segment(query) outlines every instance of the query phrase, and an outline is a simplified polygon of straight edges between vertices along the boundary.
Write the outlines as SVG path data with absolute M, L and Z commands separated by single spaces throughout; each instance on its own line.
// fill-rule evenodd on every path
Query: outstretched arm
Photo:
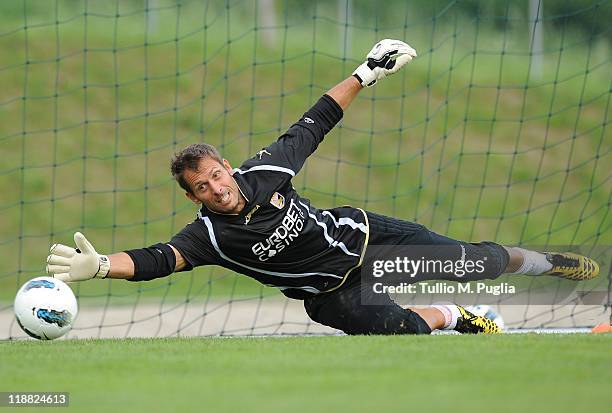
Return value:
M 355 76 L 350 76 L 350 77 L 341 82 L 328 91 L 326 94 L 336 101 L 343 111 L 347 108 L 357 95 L 363 87 Z
M 356 69 L 351 76 L 335 86 L 326 93 L 344 110 L 348 107 L 363 87 L 373 86 L 379 80 L 398 71 L 406 64 L 412 60 L 417 55 L 415 50 L 407 44 L 399 40 L 385 39 L 379 42 L 375 45 L 367 56 L 367 60 Z
M 355 98 L 362 88 L 372 86 L 378 81 L 398 71 L 416 56 L 414 49 L 402 41 L 386 39 L 377 43 L 372 49 L 364 62 L 354 71 L 352 75 L 329 90 L 295 123 L 275 142 L 264 148 L 266 156 L 257 155 L 245 162 L 240 168 L 246 170 L 253 167 L 280 167 L 283 173 L 282 180 L 289 180 L 299 172 L 307 158 L 315 151 L 326 135 L 341 119 L 345 110 Z
M 66 282 L 83 281 L 95 278 L 107 278 L 132 279 L 136 273 L 136 267 L 132 255 L 140 258 L 139 262 L 146 267 L 154 268 L 159 267 L 166 275 L 175 271 L 179 271 L 186 267 L 186 262 L 177 249 L 168 244 L 160 244 L 147 248 L 129 251 L 130 254 L 123 252 L 116 253 L 109 256 L 98 254 L 91 243 L 81 233 L 76 232 L 74 238 L 77 249 L 61 244 L 55 244 L 51 247 L 47 262 L 46 270 L 49 275 Z
M 135 267 L 134 262 L 128 254 L 124 252 L 120 252 L 108 256 L 110 263 L 110 268 L 107 276 L 108 278 L 123 279 L 131 279 L 135 274 Z M 176 260 L 174 271 L 176 272 L 182 270 L 187 265 L 183 257 L 176 248 L 168 244 L 168 245 L 172 250 L 175 256 L 175 262 Z

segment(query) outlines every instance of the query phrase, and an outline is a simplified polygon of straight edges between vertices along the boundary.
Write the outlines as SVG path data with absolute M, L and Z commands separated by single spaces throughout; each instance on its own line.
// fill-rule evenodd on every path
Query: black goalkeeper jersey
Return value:
M 188 263 L 187 270 L 204 265 L 219 265 L 251 277 L 269 286 L 276 286 L 287 296 L 297 298 L 332 290 L 341 285 L 349 272 L 361 264 L 368 237 L 368 225 L 365 212 L 358 208 L 344 207 L 322 210 L 311 205 L 309 200 L 300 196 L 292 186 L 291 180 L 300 170 L 308 156 L 314 152 L 326 133 L 330 131 L 343 116 L 342 108 L 331 98 L 325 94 L 303 117 L 273 143 L 260 151 L 234 171 L 233 177 L 246 200 L 245 208 L 237 215 L 218 214 L 202 206 L 195 219 L 168 242 L 177 249 Z

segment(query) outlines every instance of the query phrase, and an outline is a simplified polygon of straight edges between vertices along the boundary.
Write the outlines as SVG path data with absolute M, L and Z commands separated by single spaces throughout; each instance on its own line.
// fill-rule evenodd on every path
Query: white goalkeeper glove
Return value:
M 377 43 L 367 55 L 367 60 L 356 69 L 353 74 L 360 82 L 363 87 L 369 87 L 374 85 L 377 81 L 397 72 L 406 64 L 417 56 L 415 49 L 400 40 L 384 39 Z
M 50 254 L 47 258 L 46 272 L 51 276 L 65 282 L 84 281 L 93 278 L 106 278 L 110 269 L 110 262 L 108 256 L 98 254 L 90 243 L 81 232 L 74 233 L 74 239 L 77 249 L 61 244 L 54 244 L 50 249 Z

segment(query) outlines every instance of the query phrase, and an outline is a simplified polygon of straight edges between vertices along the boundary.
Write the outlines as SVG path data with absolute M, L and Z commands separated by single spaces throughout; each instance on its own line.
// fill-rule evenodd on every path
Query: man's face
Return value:
M 223 165 L 211 158 L 206 157 L 200 160 L 197 171 L 185 170 L 184 174 L 184 178 L 191 188 L 192 193 L 186 192 L 188 198 L 197 204 L 202 204 L 210 210 L 214 212 L 225 214 L 238 214 L 244 207 L 245 201 L 235 181 L 232 176 L 233 171 L 228 161 L 223 159 Z

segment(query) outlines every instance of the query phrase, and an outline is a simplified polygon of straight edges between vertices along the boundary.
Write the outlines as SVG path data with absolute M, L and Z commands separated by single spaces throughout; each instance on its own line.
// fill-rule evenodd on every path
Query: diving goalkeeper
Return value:
M 287 297 L 303 300 L 306 312 L 315 321 L 351 334 L 427 334 L 436 329 L 452 329 L 464 333 L 497 333 L 500 327 L 488 319 L 472 314 L 460 306 L 451 304 L 436 305 L 426 308 L 402 308 L 387 295 L 373 303 L 373 289 L 359 276 L 367 245 L 409 245 L 454 246 L 464 259 L 483 259 L 486 264 L 482 273 L 466 273 L 460 280 L 493 279 L 504 273 L 535 275 L 545 274 L 580 280 L 594 278 L 599 272 L 597 264 L 589 258 L 569 253 L 544 253 L 502 246 L 492 242 L 468 243 L 439 235 L 416 223 L 404 221 L 347 206 L 329 209 L 318 209 L 297 193 L 290 182 L 330 130 L 340 121 L 344 112 L 360 91 L 395 73 L 417 56 L 415 50 L 402 41 L 386 39 L 376 44 L 352 75 L 331 89 L 277 140 L 234 169 L 213 146 L 203 143 L 193 144 L 176 153 L 171 163 L 172 174 L 189 199 L 200 207 L 196 218 L 168 242 L 108 255 L 100 255 L 80 232 L 73 235 L 77 249 L 61 244 L 52 245 L 47 261 L 47 273 L 59 279 L 70 282 L 109 277 L 134 281 L 146 281 L 205 265 L 218 265 L 251 277 L 266 285 L 279 288 Z

